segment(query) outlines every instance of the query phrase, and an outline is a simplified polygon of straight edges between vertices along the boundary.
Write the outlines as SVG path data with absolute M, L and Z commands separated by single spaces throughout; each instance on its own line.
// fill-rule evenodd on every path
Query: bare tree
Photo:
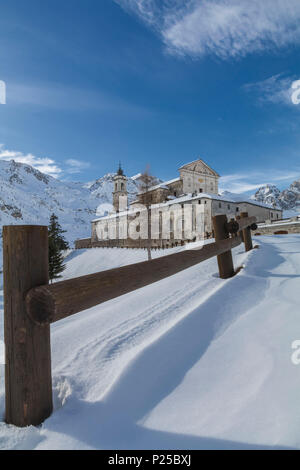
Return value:
M 139 182 L 140 198 L 141 202 L 144 204 L 147 210 L 148 228 L 147 244 L 148 260 L 152 260 L 151 251 L 151 212 L 152 196 L 150 190 L 150 188 L 154 186 L 157 182 L 157 178 L 150 174 L 150 168 L 148 164 L 145 170 L 139 178 L 140 184 Z

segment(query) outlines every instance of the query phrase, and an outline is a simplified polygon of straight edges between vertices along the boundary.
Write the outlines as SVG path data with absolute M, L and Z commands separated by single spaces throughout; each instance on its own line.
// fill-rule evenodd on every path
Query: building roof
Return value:
M 169 190 L 168 185 L 174 183 L 178 181 L 180 181 L 180 177 L 164 182 L 161 183 L 151 187 L 146 191 L 139 192 L 138 194 L 143 194 L 147 192 L 151 192 L 158 189 L 162 189 Z
M 187 163 L 180 167 L 179 170 L 185 169 L 189 169 L 188 167 L 194 164 L 196 164 L 195 165 L 200 163 L 203 165 L 211 172 L 217 177 L 220 177 L 220 175 L 201 159 L 197 159 L 197 160 Z M 154 191 L 158 189 L 169 189 L 168 186 L 169 185 L 176 182 L 180 181 L 181 177 L 177 177 L 177 178 L 172 179 L 161 183 L 151 187 L 146 191 L 149 192 Z M 141 191 L 143 192 L 139 192 L 139 194 L 143 194 L 147 192 L 145 191 Z
M 167 206 L 175 204 L 173 203 L 180 204 L 190 201 L 194 200 L 205 199 L 215 200 L 224 202 L 232 204 L 240 204 L 245 203 L 265 208 L 271 210 L 276 211 L 283 211 L 278 208 L 274 208 L 266 204 L 250 200 L 234 200 L 229 198 L 225 198 L 220 195 L 204 193 L 200 193 L 195 196 L 190 195 L 192 194 L 187 194 L 181 197 L 179 197 L 163 203 L 153 204 L 152 203 L 151 208 L 155 209 Z M 110 215 L 101 217 L 92 221 L 94 222 L 102 220 L 107 220 L 126 215 L 132 215 L 137 212 L 140 212 L 141 208 L 135 207 L 136 208 L 131 207 L 130 209 L 122 212 L 110 214 Z
M 192 165 L 197 165 L 195 164 L 200 163 L 204 165 L 208 170 L 212 172 L 215 176 L 220 177 L 220 175 L 208 165 L 205 161 L 201 159 L 198 159 L 191 162 L 185 164 L 178 169 L 180 170 L 185 169 L 189 169 L 188 167 Z

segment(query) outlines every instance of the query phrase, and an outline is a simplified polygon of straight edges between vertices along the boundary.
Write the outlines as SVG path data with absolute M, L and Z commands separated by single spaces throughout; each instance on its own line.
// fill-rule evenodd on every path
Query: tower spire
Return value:
M 121 164 L 121 160 L 119 163 L 119 166 L 117 174 L 120 176 L 124 176 L 124 174 Z

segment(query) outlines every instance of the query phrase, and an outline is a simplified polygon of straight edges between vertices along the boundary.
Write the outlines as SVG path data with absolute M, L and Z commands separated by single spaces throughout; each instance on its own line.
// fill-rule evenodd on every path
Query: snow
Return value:
M 152 204 L 150 209 L 156 209 L 166 207 L 174 205 L 174 199 L 178 205 L 187 202 L 200 200 L 204 199 L 205 200 L 207 199 L 221 201 L 228 203 L 241 203 L 245 202 L 249 204 L 275 210 L 274 208 L 266 204 L 255 201 L 250 199 L 246 199 L 243 195 L 235 195 L 234 199 L 228 196 L 232 194 L 230 193 L 226 192 L 221 195 L 214 194 L 208 193 L 199 193 L 195 196 L 191 193 L 189 193 L 179 197 L 168 197 L 168 201 L 162 203 Z M 96 222 L 102 220 L 108 220 L 117 218 L 121 215 L 123 216 L 128 215 L 132 215 L 141 211 L 140 207 L 131 207 L 127 210 L 125 210 L 119 213 L 115 212 L 107 215 L 107 212 L 99 217 L 98 217 L 91 222 Z
M 242 245 L 234 250 L 235 266 L 245 266 L 234 279 L 222 280 L 218 278 L 216 258 L 209 260 L 166 279 L 93 308 L 52 325 L 52 357 L 55 411 L 42 427 L 22 429 L 0 423 L 0 449 L 134 449 L 153 448 L 157 449 L 246 448 L 299 448 L 300 405 L 299 400 L 300 375 L 297 367 L 291 363 L 291 344 L 299 338 L 299 303 L 300 235 L 273 236 L 259 236 L 260 249 L 245 254 Z M 67 258 L 68 267 L 64 274 L 65 279 L 146 259 L 146 251 L 122 249 L 86 249 L 70 253 Z M 3 366 L 1 366 L 0 391 L 1 416 L 4 411 Z M 162 252 L 154 252 L 154 256 L 167 254 Z
M 269 228 L 271 227 L 276 229 L 276 227 L 287 226 L 292 225 L 292 226 L 300 224 L 300 221 L 290 221 L 286 222 L 277 223 L 267 224 L 258 224 L 258 228 Z
M 272 207 L 274 206 L 266 200 L 260 199 L 255 199 L 255 196 L 250 196 L 244 193 L 232 193 L 228 191 L 221 191 L 221 195 L 217 198 L 213 197 L 213 199 L 221 200 L 226 202 L 245 203 L 267 208 L 269 209 L 280 210 L 280 205 L 277 204 L 276 208 Z
M 28 165 L 17 163 L 13 161 L 0 161 L 0 225 L 33 224 L 48 225 L 50 216 L 53 212 L 58 216 L 59 221 L 66 233 L 67 240 L 72 244 L 76 239 L 90 236 L 91 222 L 95 216 L 110 208 L 111 211 L 114 174 L 108 174 L 88 184 L 60 181 L 39 171 Z M 137 182 L 128 177 L 127 183 L 130 201 L 135 198 L 138 190 Z
M 62 181 L 44 174 L 28 165 L 12 161 L 0 161 L 0 227 L 4 225 L 24 225 L 29 224 L 48 225 L 50 216 L 53 212 L 57 215 L 62 228 L 66 231 L 65 236 L 72 246 L 76 239 L 91 237 L 91 221 L 97 216 L 111 210 L 114 174 L 108 174 L 94 181 L 86 184 Z M 127 183 L 130 201 L 135 198 L 138 190 L 138 182 L 129 177 Z M 0 248 L 0 272 L 2 268 L 2 242 Z
M 139 249 L 129 249 L 109 248 L 105 249 L 97 248 L 91 249 L 73 250 L 66 259 L 66 269 L 63 273 L 62 281 L 71 278 L 94 273 L 135 263 L 144 261 L 148 259 L 146 251 Z M 163 256 L 183 250 L 181 247 L 171 249 L 152 251 L 152 257 L 154 258 Z
M 300 190 L 300 178 L 291 184 L 288 188 L 282 191 L 274 185 L 267 184 L 259 188 L 255 194 L 251 196 L 252 199 L 272 205 L 274 204 L 279 207 L 285 210 L 286 212 L 295 211 L 299 212 Z

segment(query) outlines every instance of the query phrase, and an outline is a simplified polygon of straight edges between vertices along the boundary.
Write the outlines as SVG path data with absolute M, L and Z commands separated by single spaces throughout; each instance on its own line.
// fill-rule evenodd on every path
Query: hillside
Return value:
M 67 231 L 66 237 L 71 244 L 78 238 L 84 238 L 90 236 L 90 224 L 92 219 L 111 208 L 113 187 L 113 172 L 88 183 L 77 183 L 58 180 L 39 171 L 28 165 L 12 161 L 0 161 L 0 226 L 8 224 L 33 224 L 48 225 L 50 215 L 54 212 L 58 217 L 63 228 Z M 296 181 L 289 188 L 282 192 L 274 186 L 265 186 L 261 188 L 252 196 L 252 200 L 268 204 L 277 204 L 285 210 L 300 210 L 300 181 Z M 139 179 L 140 174 L 128 179 L 129 202 L 134 200 L 138 191 Z M 242 196 L 226 192 L 222 194 L 233 199 Z M 247 200 L 250 195 L 243 195 Z
M 97 208 L 103 204 L 112 202 L 113 180 L 113 174 L 109 174 L 89 184 L 65 182 L 44 174 L 30 166 L 12 161 L 0 161 L 0 225 L 13 224 L 33 224 L 48 225 L 50 215 L 54 212 L 58 217 L 61 224 L 67 232 L 66 237 L 72 244 L 75 239 L 90 236 L 90 222 L 97 214 Z M 129 199 L 133 199 L 136 195 L 138 183 L 135 179 L 128 178 Z

